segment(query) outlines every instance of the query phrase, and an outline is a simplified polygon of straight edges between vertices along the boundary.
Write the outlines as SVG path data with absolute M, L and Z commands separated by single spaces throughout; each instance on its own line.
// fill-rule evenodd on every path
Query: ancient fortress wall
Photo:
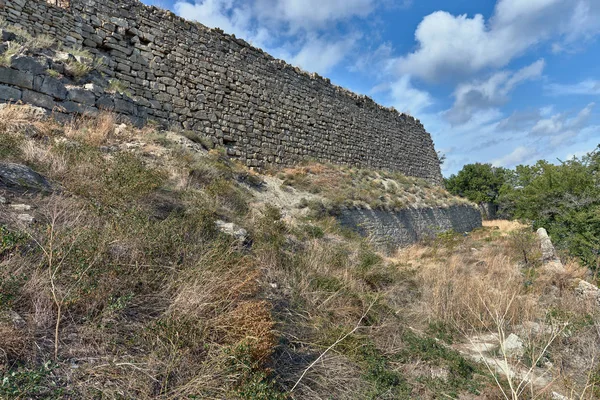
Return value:
M 0 82 L 5 100 L 20 100 L 48 108 L 56 108 L 65 113 L 92 112 L 105 108 L 141 121 L 150 119 L 202 132 L 227 148 L 228 153 L 250 166 L 264 166 L 268 164 L 291 165 L 305 159 L 393 170 L 439 183 L 441 179 L 439 161 L 430 136 L 417 119 L 380 106 L 370 99 L 331 84 L 329 80 L 303 72 L 222 31 L 184 20 L 167 11 L 145 6 L 136 0 L 72 0 L 68 9 L 50 5 L 44 0 L 0 0 L 0 17 L 31 32 L 51 35 L 68 46 L 80 47 L 106 59 L 101 69 L 104 75 L 128 83 L 130 96 L 110 96 L 92 85 L 88 93 L 58 94 L 41 89 L 45 79 L 56 87 L 50 77 L 28 76 L 32 72 L 0 67 Z

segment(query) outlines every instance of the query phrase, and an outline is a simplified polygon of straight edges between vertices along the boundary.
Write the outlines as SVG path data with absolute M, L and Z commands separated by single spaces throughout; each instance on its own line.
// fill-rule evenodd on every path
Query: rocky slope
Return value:
M 233 162 L 198 134 L 122 124 L 111 113 L 59 123 L 33 107 L 3 106 L 0 117 L 0 398 L 148 398 L 285 399 L 508 398 L 550 397 L 558 394 L 579 398 L 597 397 L 598 306 L 595 298 L 581 296 L 577 290 L 589 277 L 573 263 L 553 272 L 543 268 L 540 244 L 534 234 L 518 224 L 506 229 L 483 228 L 466 235 L 449 233 L 427 236 L 419 244 L 383 255 L 370 239 L 339 225 L 340 212 L 350 209 L 395 214 L 391 204 L 418 197 L 421 206 L 462 206 L 438 188 L 380 171 L 351 170 L 316 164 L 259 174 Z M 335 200 L 346 197 L 352 204 Z

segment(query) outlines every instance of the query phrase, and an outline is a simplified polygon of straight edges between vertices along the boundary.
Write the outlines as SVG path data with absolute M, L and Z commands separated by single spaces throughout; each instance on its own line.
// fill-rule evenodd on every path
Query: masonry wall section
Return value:
M 0 16 L 10 23 L 39 34 L 49 34 L 68 46 L 79 46 L 104 59 L 103 74 L 128 84 L 131 99 L 124 101 L 100 95 L 96 89 L 95 104 L 86 104 L 84 108 L 70 107 L 66 112 L 91 111 L 104 108 L 143 121 L 150 119 L 202 132 L 227 148 L 228 154 L 251 166 L 261 167 L 269 164 L 292 165 L 305 159 L 398 171 L 437 183 L 442 180 L 438 158 L 430 136 L 418 120 L 379 105 L 370 99 L 333 85 L 325 78 L 305 73 L 222 31 L 184 20 L 167 11 L 145 6 L 136 0 L 72 0 L 69 10 L 47 4 L 45 0 L 0 0 Z M 10 81 L 10 71 L 3 71 L 8 78 L 1 83 L 18 88 L 20 84 Z M 49 108 L 52 104 L 45 101 L 40 106 Z M 62 99 L 54 99 L 60 108 Z M 29 96 L 34 104 L 36 96 Z
M 409 245 L 444 232 L 453 231 L 459 233 L 469 232 L 482 226 L 482 219 L 481 214 L 477 208 L 471 205 L 457 205 L 444 208 L 432 208 L 406 209 L 396 212 L 382 211 L 384 210 L 349 209 L 342 211 L 338 218 L 342 226 L 349 228 L 358 232 L 363 236 L 370 237 L 377 246 L 389 251 L 393 251 L 399 247 Z

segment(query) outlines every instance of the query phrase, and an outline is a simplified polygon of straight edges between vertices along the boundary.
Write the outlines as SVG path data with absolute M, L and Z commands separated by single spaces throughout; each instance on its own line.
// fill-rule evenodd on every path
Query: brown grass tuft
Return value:
M 67 126 L 65 130 L 65 135 L 70 138 L 82 141 L 92 146 L 99 146 L 106 143 L 111 138 L 115 131 L 116 118 L 114 114 L 107 112 L 101 112 L 97 117 L 84 116 L 74 119 Z

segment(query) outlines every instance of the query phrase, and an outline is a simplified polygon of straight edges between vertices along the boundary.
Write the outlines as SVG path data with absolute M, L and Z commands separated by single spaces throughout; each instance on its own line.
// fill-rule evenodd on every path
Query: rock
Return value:
M 17 36 L 13 33 L 2 29 L 0 29 L 0 41 L 3 42 L 7 42 L 16 40 Z
M 595 299 L 600 305 L 600 289 L 596 286 L 584 280 L 580 280 L 575 292 L 578 298 L 583 299 Z
M 93 116 L 97 115 L 100 112 L 97 108 L 76 102 L 72 101 L 66 101 L 57 106 L 61 111 L 66 113 L 71 114 L 75 113 L 88 115 Z
M 552 392 L 551 395 L 551 399 L 554 400 L 571 400 L 571 398 L 563 395 L 559 393 L 555 392 Z
M 127 125 L 125 124 L 121 124 L 116 127 L 114 133 L 118 136 L 123 134 L 127 132 Z
M 9 68 L 0 67 L 0 83 L 3 83 L 20 87 L 28 89 L 33 89 L 33 84 L 34 76 L 32 73 L 14 70 Z
M 544 265 L 544 269 L 555 272 L 565 272 L 564 266 L 556 254 L 555 249 L 546 231 L 543 227 L 537 230 L 538 239 L 539 237 L 541 244 L 542 258 L 542 262 Z
M 23 56 L 16 56 L 11 59 L 11 67 L 24 72 L 29 72 L 35 75 L 38 75 L 43 73 L 47 70 L 48 66 L 41 63 L 33 57 Z
M 57 79 L 48 76 L 44 77 L 44 78 L 39 91 L 50 96 L 54 97 L 55 99 L 64 100 L 66 99 L 68 93 L 66 87 Z
M 245 244 L 249 242 L 248 232 L 244 229 L 233 223 L 227 223 L 221 220 L 217 220 L 215 223 L 217 227 L 221 232 L 225 234 L 233 237 L 239 241 Z
M 1 196 L 0 197 L 0 204 L 8 204 L 8 200 L 5 197 Z
M 502 346 L 507 355 L 512 356 L 522 356 L 524 353 L 524 345 L 522 340 L 518 336 L 513 333 L 511 333 L 505 340 Z
M 56 106 L 56 104 L 52 97 L 44 94 L 28 90 L 24 90 L 22 94 L 22 99 L 24 103 L 44 108 L 49 110 L 53 110 Z
M 96 101 L 96 97 L 92 91 L 80 88 L 74 87 L 76 88 L 69 88 L 68 91 L 67 99 L 72 101 L 78 103 L 91 106 L 95 106 Z
M 25 321 L 19 314 L 14 311 L 10 310 L 12 311 L 9 311 L 9 316 L 11 320 L 13 323 L 14 327 L 21 330 L 26 328 L 27 325 Z
M 18 89 L 13 87 L 2 85 L 0 85 L 0 100 L 10 101 L 11 102 L 15 102 L 21 100 L 22 94 L 21 90 Z
M 16 189 L 22 191 L 52 192 L 53 188 L 46 178 L 26 166 L 18 164 L 0 162 L 0 188 Z
M 28 214 L 21 214 L 17 215 L 17 220 L 28 224 L 32 223 L 35 221 L 34 217 Z
M 11 208 L 16 211 L 29 211 L 33 208 L 29 205 L 23 204 L 11 204 L 10 207 Z
M 69 53 L 65 52 L 57 52 L 54 57 L 55 62 L 56 61 L 67 62 L 76 62 L 77 60 L 75 56 Z

